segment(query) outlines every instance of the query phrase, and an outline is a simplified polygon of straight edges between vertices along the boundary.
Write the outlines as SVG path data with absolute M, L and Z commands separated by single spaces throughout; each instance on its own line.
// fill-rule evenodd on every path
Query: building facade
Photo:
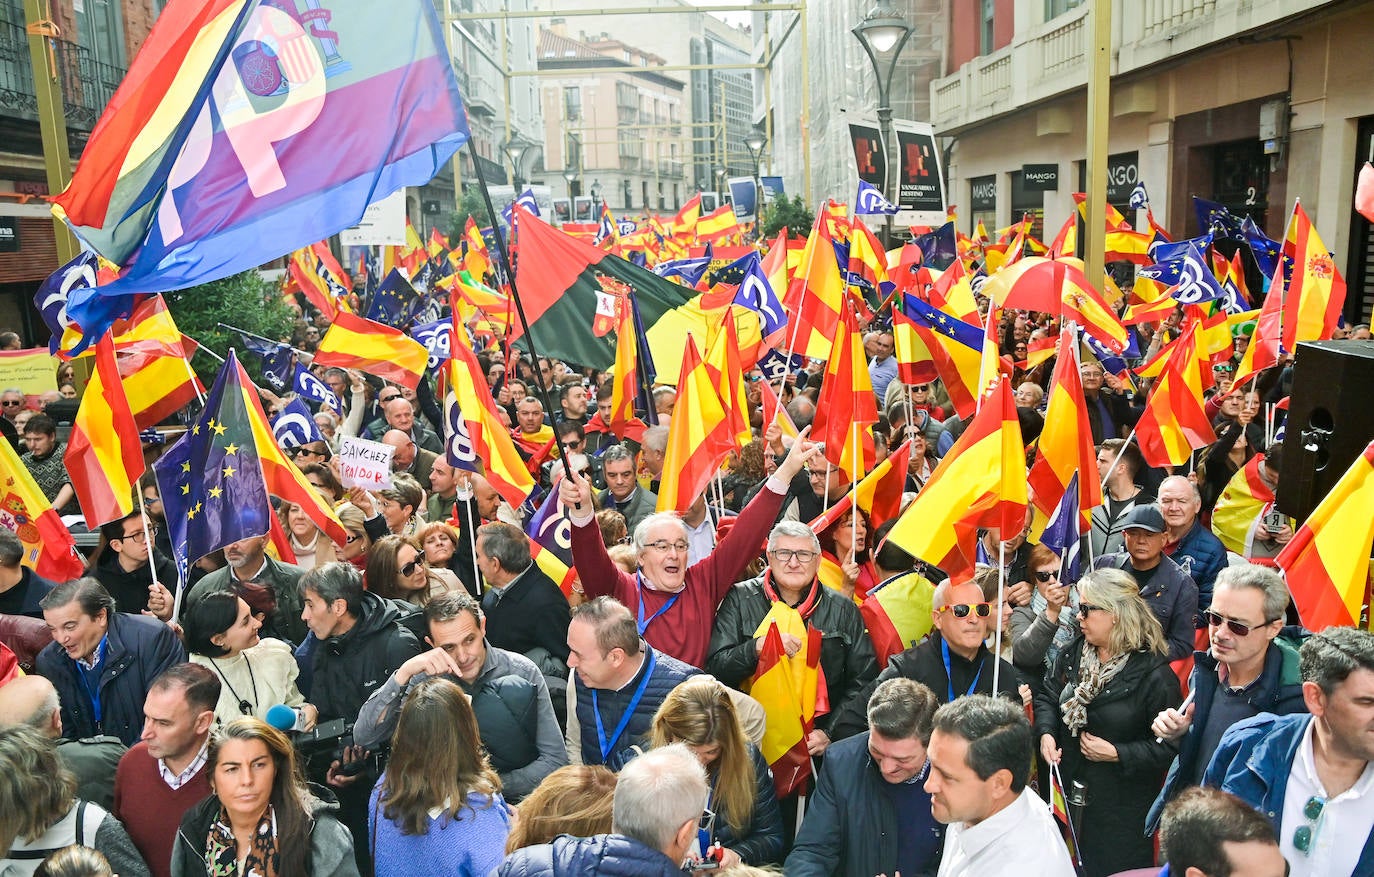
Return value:
M 1367 322 L 1374 299 L 1374 232 L 1352 209 L 1355 173 L 1374 153 L 1374 55 L 1367 49 L 1374 36 L 1374 3 L 1256 0 L 1118 0 L 1113 4 L 1108 200 L 1128 214 L 1129 192 L 1143 180 L 1156 218 L 1176 235 L 1199 234 L 1192 195 L 1220 202 L 1239 215 L 1250 214 L 1272 238 L 1281 239 L 1295 198 L 1300 200 L 1348 280 L 1347 320 Z M 958 204 L 961 229 L 968 232 L 981 218 L 989 228 L 1005 226 L 1029 211 L 1055 229 L 1072 210 L 1072 193 L 1085 188 L 1087 62 L 1092 29 L 1087 6 L 1053 0 L 951 0 L 948 11 L 952 31 L 962 35 L 952 43 L 945 75 L 930 85 L 931 120 L 946 146 L 950 201 Z M 975 42 L 959 23 L 973 20 L 982 27 Z M 1053 169 L 1053 185 L 1042 175 Z

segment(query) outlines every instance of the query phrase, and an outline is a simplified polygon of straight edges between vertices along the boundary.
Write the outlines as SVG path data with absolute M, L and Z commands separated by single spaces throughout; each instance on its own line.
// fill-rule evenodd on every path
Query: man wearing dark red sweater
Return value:
M 209 772 L 206 768 L 208 741 L 221 688 L 220 679 L 211 669 L 196 664 L 182 663 L 169 668 L 151 684 L 145 703 L 145 726 L 140 741 L 123 756 L 116 772 L 113 814 L 122 822 L 154 877 L 170 877 L 173 844 L 184 813 L 210 794 Z
M 750 562 L 759 556 L 765 539 L 777 517 L 789 484 L 819 450 L 803 431 L 783 462 L 739 515 L 732 529 L 703 560 L 688 566 L 688 528 L 675 511 L 648 515 L 633 531 L 639 569 L 636 575 L 625 574 L 610 560 L 595 520 L 590 488 L 586 479 L 574 473 L 560 483 L 560 498 L 572 523 L 572 552 L 586 597 L 611 596 L 634 612 L 639 633 L 650 646 L 694 667 L 703 667 L 717 609 L 730 588 L 737 582 Z

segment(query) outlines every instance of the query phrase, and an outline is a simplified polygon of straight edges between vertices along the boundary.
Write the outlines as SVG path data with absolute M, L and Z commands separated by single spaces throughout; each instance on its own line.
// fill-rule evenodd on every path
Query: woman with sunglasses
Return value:
M 707 772 L 711 792 L 706 809 L 715 817 L 707 845 L 718 842 L 723 849 L 722 871 L 740 864 L 757 865 L 780 861 L 783 845 L 783 828 L 771 774 L 760 750 L 745 739 L 732 701 L 723 684 L 707 676 L 697 676 L 679 685 L 667 695 L 654 717 L 650 735 L 653 748 L 681 742 L 691 749 Z
M 365 571 L 368 553 L 371 546 L 371 538 L 366 530 L 366 520 L 362 511 L 350 502 L 343 502 L 335 511 L 345 529 L 346 538 L 340 552 L 341 559 L 351 564 L 360 571 Z
M 1100 877 L 1153 864 L 1153 842 L 1142 833 L 1146 817 L 1174 753 L 1172 748 L 1157 744 L 1151 723 L 1162 710 L 1179 703 L 1179 685 L 1166 660 L 1168 646 L 1157 618 L 1139 594 L 1133 578 L 1118 570 L 1102 569 L 1089 574 L 1079 581 L 1081 600 L 1078 609 L 1081 633 L 1058 658 L 1035 699 L 1035 729 L 1040 741 L 1040 755 L 1046 764 L 1058 764 L 1066 792 L 1077 782 L 1085 788 L 1086 803 L 1077 816 L 1079 845 L 1087 877 Z
M 1038 544 L 1032 547 L 1028 556 L 1028 567 L 1034 589 L 1030 604 L 1013 608 L 1009 624 L 1013 647 L 1011 659 L 1014 665 L 1031 679 L 1032 688 L 1038 688 L 1046 672 L 1078 633 L 1077 618 L 1078 597 L 1071 584 L 1061 579 L 1061 559 L 1048 548 Z
M 451 524 L 445 521 L 434 521 L 423 526 L 416 536 L 431 572 L 443 582 L 445 591 L 460 589 L 466 589 L 457 573 L 459 561 L 458 551 L 462 540 L 458 530 Z M 481 594 L 473 594 L 479 598 Z M 470 566 L 473 561 L 469 558 Z
M 382 537 L 371 547 L 364 577 L 366 589 L 386 599 L 397 599 L 419 606 L 425 605 L 432 596 L 449 590 L 448 586 L 430 569 L 419 541 L 412 537 L 393 536 Z

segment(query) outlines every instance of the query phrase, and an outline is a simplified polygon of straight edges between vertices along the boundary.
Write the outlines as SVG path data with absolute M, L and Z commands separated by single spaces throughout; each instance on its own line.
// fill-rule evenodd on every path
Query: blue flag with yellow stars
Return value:
M 421 297 L 414 287 L 399 270 L 394 268 L 385 278 L 370 299 L 365 318 L 402 330 L 407 328 L 422 305 Z
M 204 411 L 183 437 L 170 447 L 154 466 L 173 548 L 180 565 L 199 559 L 231 543 L 268 533 L 271 507 L 249 417 L 251 383 L 232 350 L 206 400 Z

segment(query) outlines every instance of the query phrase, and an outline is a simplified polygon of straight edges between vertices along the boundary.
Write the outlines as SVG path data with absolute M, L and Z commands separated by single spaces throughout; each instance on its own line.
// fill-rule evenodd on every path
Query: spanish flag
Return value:
M 1287 295 L 1283 308 L 1283 328 L 1282 345 L 1285 350 L 1294 351 L 1298 342 L 1329 339 L 1340 316 L 1346 295 L 1346 283 L 1300 203 L 1296 201 L 1283 248 L 1284 262 L 1280 262 L 1280 269 L 1290 260 L 1292 265 Z
M 146 468 L 136 425 L 119 376 L 112 335 L 108 333 L 95 345 L 95 366 L 73 423 L 72 430 L 64 455 L 64 463 L 88 525 L 91 529 L 128 515 L 134 508 L 133 489 Z
M 340 312 L 321 340 L 313 363 L 318 365 L 357 369 L 415 390 L 426 367 L 429 355 L 425 347 L 398 330 L 348 312 Z
M 1211 530 L 1228 550 L 1255 562 L 1274 555 L 1274 550 L 1256 542 L 1257 531 L 1264 515 L 1273 509 L 1275 494 L 1262 478 L 1260 468 L 1264 459 L 1264 454 L 1256 454 L 1227 483 L 1216 503 L 1211 520 Z
M 877 422 L 876 402 L 864 354 L 863 343 L 848 303 L 844 303 L 842 318 L 835 334 L 816 408 L 812 436 L 825 444 L 824 457 L 828 462 L 844 471 L 852 482 L 861 479 L 873 465 L 876 455 L 870 426 Z
M 922 490 L 898 520 L 888 536 L 898 546 L 945 571 L 956 584 L 971 578 L 975 569 L 977 532 L 980 527 L 996 527 L 1005 533 L 1019 533 L 1024 526 L 1028 498 L 1024 449 L 1014 401 L 1006 380 L 1001 380 Z
M 784 347 L 792 353 L 822 359 L 829 355 L 833 339 L 840 328 L 842 309 L 846 306 L 844 289 L 833 241 L 827 230 L 829 213 L 823 208 L 817 215 L 797 271 L 789 285 L 783 303 L 790 319 Z
M 637 335 L 635 330 L 632 309 L 625 302 L 617 329 L 617 349 L 613 372 L 613 387 L 608 428 L 617 438 L 624 439 L 629 425 L 636 419 L 634 408 L 638 385 L 637 374 Z
M 481 281 L 491 269 L 491 262 L 485 242 L 476 223 L 470 215 L 466 221 L 464 234 L 465 248 L 465 253 L 462 260 L 464 269 L 473 277 Z
M 1332 626 L 1358 626 L 1369 587 L 1370 547 L 1374 542 L 1374 442 L 1371 442 L 1277 556 L 1276 563 L 1283 570 L 1298 613 L 1305 627 L 1316 632 Z
M 734 430 L 729 413 L 721 399 L 716 384 L 703 361 L 693 338 L 689 335 L 677 389 L 678 394 L 671 420 L 657 505 L 657 511 L 685 511 L 705 488 L 723 460 L 734 448 Z
M 83 575 L 86 567 L 69 530 L 47 500 L 30 473 L 8 441 L 0 441 L 0 511 L 0 526 L 5 526 L 17 535 L 24 547 L 21 562 L 42 577 L 57 582 L 63 582 Z
M 1193 450 L 1207 446 L 1217 439 L 1203 408 L 1201 376 L 1197 363 L 1196 322 L 1190 322 L 1175 342 L 1173 351 L 1166 362 L 1136 428 L 1137 436 L 1142 454 L 1148 464 L 1157 467 L 1183 465 L 1189 458 Z
M 475 456 L 484 462 L 486 477 L 496 491 L 514 508 L 519 508 L 536 485 L 512 438 L 499 421 L 495 404 L 475 354 L 463 343 L 452 345 L 452 358 L 449 362 L 449 389 L 454 394 L 457 408 L 466 425 Z
M 910 459 L 911 445 L 910 440 L 904 442 L 855 485 L 850 492 L 809 524 L 813 531 L 820 533 L 845 516 L 855 504 L 868 516 L 870 530 L 875 530 L 888 520 L 897 517 L 899 513 Z
M 932 609 L 934 585 L 918 573 L 909 572 L 888 581 L 869 591 L 867 597 L 859 607 L 875 651 L 879 668 L 886 667 L 890 658 L 921 641 L 933 627 Z
M 738 234 L 740 230 L 733 207 L 729 205 L 725 205 L 710 213 L 698 218 L 695 225 L 696 238 L 701 241 L 717 241 L 734 234 Z
M 813 730 L 816 714 L 829 711 L 819 663 L 822 632 L 807 625 L 796 610 L 776 600 L 754 636 L 765 636 L 754 674 L 747 691 L 764 708 L 766 719 L 765 733 L 760 748 L 772 771 L 776 794 L 785 796 L 805 787 L 805 782 L 812 772 L 806 737 Z M 806 646 L 789 658 L 780 637 L 783 632 L 798 636 Z
M 1062 498 L 1075 472 L 1096 473 L 1096 456 L 1077 361 L 1072 352 L 1077 348 L 1073 330 L 1067 327 L 1060 334 L 1060 349 L 1066 352 L 1056 362 L 1044 424 L 1029 477 L 1036 507 L 1046 516 L 1051 515 Z M 1091 509 L 1102 504 L 1101 486 L 1097 477 L 1079 478 L 1079 533 L 1087 532 L 1091 525 Z
M 154 295 L 142 302 L 127 321 L 117 322 L 114 328 L 114 342 L 119 372 L 129 407 L 139 428 L 151 427 L 204 394 L 204 388 L 188 362 L 197 348 L 196 342 L 181 334 L 165 304 L 162 295 Z

